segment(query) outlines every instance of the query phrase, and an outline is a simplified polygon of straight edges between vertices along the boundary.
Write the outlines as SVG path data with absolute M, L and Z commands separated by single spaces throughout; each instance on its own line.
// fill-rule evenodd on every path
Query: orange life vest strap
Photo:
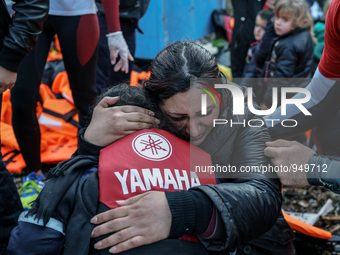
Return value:
M 328 239 L 332 238 L 332 233 L 330 233 L 330 232 L 317 227 L 313 226 L 298 219 L 290 215 L 283 211 L 284 212 L 282 212 L 285 219 L 287 221 L 291 228 L 297 231 L 306 235 L 311 236 L 317 238 L 324 239 Z

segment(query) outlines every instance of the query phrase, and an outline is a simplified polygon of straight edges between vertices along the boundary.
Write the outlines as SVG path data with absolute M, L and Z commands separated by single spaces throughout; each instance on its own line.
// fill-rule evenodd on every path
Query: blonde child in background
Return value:
M 278 87 L 278 105 L 280 105 L 281 93 L 281 87 L 305 87 L 307 83 L 306 79 L 302 80 L 296 79 L 292 80 L 287 78 L 307 78 L 311 77 L 311 71 L 313 60 L 313 42 L 311 33 L 313 24 L 313 20 L 310 13 L 308 3 L 304 0 L 279 0 L 275 5 L 274 12 L 275 16 L 274 21 L 274 28 L 278 37 L 274 39 L 264 66 L 263 71 L 264 83 L 261 89 L 260 97 L 262 103 L 261 106 L 262 109 L 269 109 L 272 105 L 272 91 L 273 87 Z M 287 79 L 276 79 L 272 83 L 266 78 L 285 78 Z M 286 95 L 290 97 L 294 95 Z

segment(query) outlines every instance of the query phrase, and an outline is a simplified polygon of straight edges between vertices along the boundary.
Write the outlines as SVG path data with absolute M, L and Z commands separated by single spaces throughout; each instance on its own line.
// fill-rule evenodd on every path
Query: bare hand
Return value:
M 117 203 L 120 207 L 108 211 L 97 215 L 90 221 L 95 224 L 103 224 L 94 228 L 91 237 L 94 238 L 106 234 L 115 232 L 114 234 L 96 243 L 95 248 L 99 250 L 104 249 L 108 247 L 113 246 L 110 250 L 111 253 L 117 253 L 144 245 L 153 243 L 168 238 L 170 231 L 172 218 L 169 206 L 164 192 L 155 191 L 151 191 L 146 193 L 135 196 L 124 201 L 117 201 Z
M 119 99 L 119 97 L 104 97 L 94 109 L 92 118 L 90 124 L 86 130 L 84 135 L 84 139 L 93 144 L 104 147 L 127 135 L 139 130 L 150 128 L 160 123 L 159 120 L 153 117 L 154 113 L 149 110 L 135 106 L 125 106 L 109 107 L 115 104 Z
M 0 67 L 0 93 L 3 93 L 5 90 L 13 88 L 14 85 L 16 81 L 17 77 L 17 73 L 11 71 L 1 66 Z
M 271 158 L 271 163 L 276 166 L 287 166 L 289 169 L 292 164 L 295 164 L 299 170 L 295 172 L 291 170 L 286 172 L 280 171 L 277 173 L 281 181 L 284 185 L 295 187 L 304 187 L 309 185 L 305 168 L 305 164 L 308 164 L 310 158 L 315 152 L 311 149 L 295 141 L 277 140 L 273 142 L 267 142 L 266 144 L 268 147 L 263 151 L 266 156 Z

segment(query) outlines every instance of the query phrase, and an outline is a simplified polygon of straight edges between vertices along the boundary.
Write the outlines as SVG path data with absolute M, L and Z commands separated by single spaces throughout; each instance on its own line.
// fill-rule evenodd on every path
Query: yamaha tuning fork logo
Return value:
M 172 153 L 172 147 L 170 142 L 163 136 L 159 134 L 152 132 L 146 132 L 141 134 L 134 138 L 132 142 L 132 147 L 136 154 L 143 158 L 154 161 L 162 161 L 170 157 Z

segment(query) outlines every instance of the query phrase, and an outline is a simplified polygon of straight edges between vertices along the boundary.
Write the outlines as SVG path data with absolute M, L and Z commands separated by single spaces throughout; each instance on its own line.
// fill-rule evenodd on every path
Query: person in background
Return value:
M 79 114 L 79 127 L 84 127 L 89 120 L 89 111 L 97 95 L 95 83 L 97 58 L 97 47 L 99 36 L 99 29 L 94 0 L 77 0 L 73 1 L 63 0 L 55 0 L 50 3 L 49 14 L 36 47 L 22 63 L 18 71 L 18 78 L 15 86 L 11 92 L 12 114 L 12 123 L 14 132 L 22 154 L 26 164 L 29 175 L 25 178 L 21 192 L 21 199 L 26 210 L 29 206 L 29 202 L 36 198 L 40 190 L 43 177 L 41 170 L 42 166 L 40 156 L 40 131 L 36 113 L 36 106 L 39 99 L 39 90 L 43 72 L 52 39 L 57 34 L 59 39 L 66 71 L 69 79 L 75 106 Z M 114 60 L 118 51 L 122 59 L 117 63 L 116 68 L 126 70 L 128 62 L 129 53 L 119 25 L 118 0 L 102 0 L 107 16 L 107 22 L 110 26 L 108 37 L 112 59 Z
M 251 60 L 256 51 L 258 47 L 258 45 L 262 39 L 265 32 L 265 28 L 267 25 L 268 19 L 272 12 L 271 8 L 266 10 L 262 10 L 257 14 L 255 23 L 254 32 L 255 42 L 251 43 L 247 53 L 246 62 L 243 72 L 243 77 L 246 78 L 256 77 L 260 77 L 261 73 L 261 69 L 256 68 L 256 66 L 250 66 L 255 64 L 253 62 L 251 65 Z M 251 73 L 255 70 L 255 74 Z
M 257 13 L 262 9 L 273 9 L 273 6 L 276 0 L 261 0 L 257 1 L 251 0 L 232 0 L 234 19 L 235 17 L 235 25 L 233 29 L 232 40 L 230 47 L 231 53 L 231 62 L 232 74 L 234 78 L 241 78 L 242 76 L 245 64 L 245 60 L 249 46 L 255 39 L 253 34 L 253 30 L 255 25 L 255 21 Z
M 323 11 L 320 6 L 318 2 L 316 1 L 313 2 L 313 4 L 310 0 L 309 4 L 310 2 L 311 8 L 310 6 L 311 15 L 314 21 L 316 21 L 322 19 L 323 19 L 324 15 L 323 16 Z M 323 2 L 325 2 L 324 0 Z
M 324 3 L 323 10 L 323 17 L 317 22 L 315 24 L 313 28 L 313 33 L 316 40 L 314 48 L 314 59 L 313 64 L 312 73 L 315 73 L 316 69 L 321 58 L 325 43 L 324 41 L 325 29 L 325 21 L 330 4 L 332 0 L 328 0 Z
M 301 187 L 311 185 L 323 186 L 340 195 L 340 181 L 339 177 L 340 159 L 340 138 L 339 134 L 340 118 L 340 103 L 339 99 L 340 91 L 340 53 L 339 49 L 340 45 L 340 34 L 339 30 L 340 18 L 340 2 L 332 0 L 327 15 L 325 27 L 325 47 L 320 62 L 311 82 L 306 88 L 311 94 L 311 99 L 303 105 L 312 115 L 305 115 L 294 105 L 288 105 L 286 110 L 287 114 L 285 116 L 281 115 L 281 107 L 277 108 L 273 114 L 266 116 L 266 119 L 277 119 L 274 125 L 269 127 L 270 134 L 274 142 L 266 143 L 268 147 L 264 151 L 265 155 L 271 158 L 272 164 L 279 166 L 289 166 L 294 164 L 301 170 L 294 172 L 278 172 L 281 182 L 285 185 L 295 187 Z M 281 140 L 304 132 L 312 128 L 316 128 L 314 137 L 318 151 L 318 155 L 311 149 L 298 143 Z M 285 128 L 280 125 L 281 119 L 294 119 L 299 123 L 295 127 Z M 300 93 L 292 98 L 304 98 L 306 94 Z M 312 170 L 313 164 L 316 168 Z
M 258 45 L 257 50 L 253 55 L 253 56 L 250 62 L 250 66 L 254 69 L 253 70 L 249 70 L 247 79 L 248 78 L 257 78 L 256 73 L 256 69 L 261 70 L 263 69 L 265 61 L 268 55 L 272 41 L 278 35 L 276 35 L 273 22 L 274 18 L 274 13 L 272 13 L 269 17 L 267 21 L 267 26 L 265 27 L 265 31 L 263 37 L 261 41 Z M 247 86 L 246 83 L 243 85 Z M 244 82 L 243 80 L 242 83 Z
M 263 69 L 267 56 L 271 46 L 272 41 L 277 35 L 275 32 L 273 20 L 274 20 L 274 12 L 268 19 L 267 24 L 263 38 L 259 45 L 257 50 L 253 56 L 252 60 L 251 61 L 251 66 L 253 66 L 259 69 Z M 313 5 L 314 1 L 312 0 L 307 0 L 307 1 L 310 6 Z M 274 9 L 275 2 L 278 2 L 275 0 L 272 5 L 272 9 Z M 250 78 L 256 78 L 255 73 L 253 70 L 254 75 L 251 77 L 247 77 Z
M 100 29 L 100 34 L 98 46 L 98 53 L 97 70 L 96 85 L 98 94 L 100 94 L 106 90 L 111 86 L 125 82 L 129 82 L 131 73 L 133 67 L 134 61 L 132 60 L 134 56 L 136 48 L 136 30 L 143 33 L 138 24 L 139 19 L 145 14 L 150 3 L 150 0 L 121 1 L 119 7 L 119 19 L 122 32 L 127 44 L 130 54 L 132 58 L 128 58 L 129 62 L 126 70 L 121 70 L 113 69 L 112 65 L 115 63 L 110 57 L 110 52 L 107 43 L 106 35 L 108 32 L 108 28 L 101 0 L 95 0 L 98 11 L 98 18 Z
M 13 9 L 15 12 L 11 18 L 4 0 L 0 1 L 0 94 L 0 111 L 1 107 L 2 93 L 7 89 L 12 89 L 17 78 L 17 74 L 19 66 L 24 57 L 28 55 L 37 42 L 37 38 L 41 33 L 43 28 L 42 26 L 47 17 L 49 5 L 49 0 L 18 0 L 14 2 Z M 2 156 L 0 152 L 0 243 L 0 255 L 7 255 L 7 245 L 11 231 L 17 224 L 19 214 L 23 210 L 17 190 L 16 186 L 11 175 L 7 170 L 2 160 Z
M 278 90 L 278 105 L 281 105 L 281 87 L 304 87 L 306 84 L 297 79 L 292 80 L 287 78 L 307 78 L 311 77 L 311 71 L 313 59 L 313 42 L 311 34 L 313 24 L 313 20 L 310 14 L 308 3 L 304 0 L 279 0 L 275 5 L 274 12 L 275 16 L 274 25 L 275 32 L 278 36 L 272 42 L 271 48 L 265 63 L 263 71 L 264 82 L 261 86 L 257 101 L 261 103 L 261 109 L 268 109 L 272 104 L 272 92 L 275 86 Z M 269 78 L 276 78 L 274 79 L 268 79 Z

